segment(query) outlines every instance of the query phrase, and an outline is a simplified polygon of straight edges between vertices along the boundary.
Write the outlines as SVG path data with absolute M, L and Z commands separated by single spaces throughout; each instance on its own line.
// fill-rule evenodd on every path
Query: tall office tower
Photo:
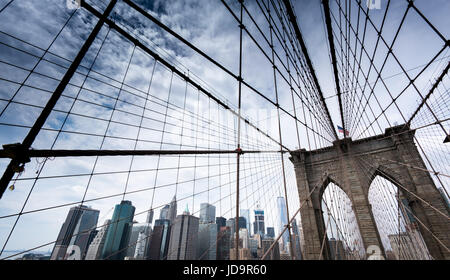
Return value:
M 273 227 L 267 227 L 267 232 L 266 237 L 271 238 L 275 238 L 275 231 Z
M 232 232 L 235 233 L 235 218 L 231 218 L 226 221 L 226 226 L 230 227 Z M 240 218 L 239 216 L 239 221 L 238 223 L 239 229 L 246 228 L 247 224 L 247 222 L 245 218 L 241 216 Z
M 89 246 L 85 259 L 86 260 L 95 260 L 100 258 L 106 238 L 106 233 L 110 225 L 110 219 L 106 220 L 104 224 L 98 232 Z
M 450 209 L 450 205 L 448 197 L 444 189 L 440 187 L 439 186 L 438 190 L 440 193 L 446 204 L 449 209 Z
M 250 249 L 246 248 L 239 248 L 238 251 L 238 256 L 239 260 L 250 260 L 252 259 L 252 255 L 251 254 Z M 236 250 L 235 248 L 231 248 L 230 251 L 230 260 L 235 260 L 236 258 Z
M 292 235 L 293 241 L 293 245 L 295 257 L 297 260 L 301 260 L 302 258 L 300 240 L 300 234 L 296 219 L 294 219 L 292 223 L 292 231 L 293 237 Z
M 133 223 L 131 226 L 131 231 L 129 240 L 126 251 L 126 256 L 132 258 L 134 258 L 135 253 L 138 242 L 142 243 L 140 244 L 144 249 L 149 241 L 149 240 L 151 232 L 151 224 L 147 223 Z M 146 237 L 145 239 L 141 241 L 140 242 L 139 235 L 142 231 Z
M 176 218 L 177 214 L 177 206 L 176 197 L 174 194 L 174 196 L 171 202 L 170 201 L 170 206 L 168 214 L 168 218 L 171 222 L 173 224 Z
M 226 223 L 226 227 L 229 227 L 231 232 L 234 233 L 235 233 L 235 219 L 233 218 L 231 218 L 227 220 Z
M 135 208 L 130 201 L 124 201 L 116 205 L 114 211 L 111 221 L 111 223 L 106 235 L 106 238 L 101 258 L 104 259 L 119 260 L 124 259 L 126 254 L 126 250 L 130 236 L 132 223 L 135 210 Z
M 284 197 L 277 197 L 278 218 L 278 229 L 280 233 L 282 232 L 285 226 L 288 222 L 286 210 L 286 206 L 285 199 Z M 289 237 L 289 232 L 290 231 L 286 230 L 281 237 L 283 248 L 286 248 L 287 243 L 290 242 Z
M 221 227 L 217 237 L 217 260 L 229 260 L 229 256 L 231 245 L 231 228 L 227 226 L 225 227 Z
M 81 260 L 85 258 L 88 248 L 94 236 L 92 236 L 96 230 L 99 214 L 100 210 L 95 210 L 89 207 L 84 208 L 76 227 L 73 233 L 73 235 L 69 244 L 69 247 L 76 248 L 75 250 L 79 249 L 80 255 L 70 259 L 76 259 Z M 68 259 L 72 252 L 68 252 L 67 249 L 65 258 Z
M 159 219 L 163 220 L 164 219 L 169 219 L 168 216 L 169 211 L 170 207 L 170 205 L 168 204 L 164 206 L 160 211 L 160 215 Z
M 141 259 L 139 260 L 147 259 L 147 255 L 148 251 L 147 248 L 149 247 L 152 230 L 150 224 L 147 224 L 148 226 L 144 228 L 139 232 L 137 241 L 136 242 L 136 246 L 134 254 L 134 259 Z
M 345 260 L 346 258 L 343 242 L 342 240 L 337 240 L 334 238 L 330 238 L 328 242 L 330 249 L 331 260 Z
M 238 223 L 239 229 L 246 229 L 247 227 L 247 222 L 246 218 L 241 216 L 240 218 L 239 216 L 239 221 Z
M 250 219 L 250 210 L 248 209 L 240 209 L 240 216 L 244 217 L 246 221 L 246 228 L 248 231 L 249 235 L 251 234 Z
M 90 230 L 96 227 L 98 218 L 99 211 L 86 206 L 80 205 L 70 209 L 65 221 L 62 226 L 51 255 L 52 260 L 65 259 L 68 246 L 71 246 L 72 249 L 68 252 L 71 257 L 75 253 L 78 255 L 73 259 L 81 259 L 85 254 L 87 249 Z
M 151 209 L 150 210 L 147 214 L 146 223 L 151 224 L 152 224 L 153 221 L 154 211 L 155 210 Z
M 175 220 L 171 228 L 171 232 L 167 260 L 193 260 L 196 258 L 197 240 L 199 225 L 199 218 L 194 216 L 190 215 L 188 208 L 186 208 L 182 215 L 178 215 Z
M 217 231 L 218 232 L 220 232 L 220 228 L 223 227 L 227 226 L 226 225 L 226 218 L 222 217 L 216 217 Z
M 244 248 L 248 249 L 249 247 L 249 237 L 248 230 L 246 228 L 242 228 L 240 229 L 239 230 L 239 237 L 242 241 L 242 248 Z
M 278 244 L 278 242 L 275 242 L 275 244 L 271 251 L 269 252 L 264 260 L 280 260 L 280 252 Z M 260 258 L 267 252 L 274 241 L 275 240 L 271 238 L 267 238 L 267 239 L 262 240 L 262 244 L 260 254 Z
M 216 207 L 213 205 L 206 203 L 201 203 L 200 206 L 200 218 L 199 222 L 202 223 L 206 224 L 210 223 L 214 223 L 215 219 Z
M 159 219 L 155 221 L 155 225 L 154 225 L 150 240 L 150 244 L 147 248 L 148 253 L 146 253 L 147 259 L 154 260 L 164 260 L 167 258 L 167 254 L 169 242 L 170 234 L 170 227 L 171 227 L 169 219 Z
M 252 258 L 256 259 L 257 257 L 258 244 L 258 240 L 254 239 L 255 238 L 250 238 L 249 241 L 249 245 L 250 253 L 252 257 Z
M 217 225 L 214 223 L 200 223 L 199 226 L 197 248 L 197 259 L 202 260 L 216 260 L 217 229 Z
M 254 234 L 259 234 L 264 238 L 265 231 L 264 216 L 264 210 L 260 209 L 258 204 L 257 209 L 254 210 L 255 216 L 255 220 L 253 224 L 254 230 Z

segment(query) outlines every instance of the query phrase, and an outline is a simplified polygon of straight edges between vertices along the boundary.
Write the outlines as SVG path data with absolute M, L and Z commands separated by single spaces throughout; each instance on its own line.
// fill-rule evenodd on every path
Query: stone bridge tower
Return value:
M 385 253 L 376 225 L 368 198 L 369 188 L 374 178 L 379 175 L 392 182 L 400 191 L 401 200 L 406 198 L 413 213 L 419 220 L 419 230 L 422 235 L 430 253 L 434 259 L 450 259 L 450 252 L 443 245 L 450 249 L 450 221 L 442 215 L 449 215 L 450 211 L 429 174 L 413 140 L 415 131 L 402 125 L 386 129 L 384 134 L 364 139 L 353 141 L 349 138 L 333 142 L 333 146 L 312 151 L 298 150 L 291 153 L 291 160 L 294 165 L 299 196 L 302 204 L 306 203 L 300 211 L 303 230 L 304 244 L 303 252 L 304 259 L 319 259 L 321 252 L 321 244 L 325 237 L 325 225 L 322 213 L 321 202 L 323 193 L 327 185 L 332 182 L 340 186 L 351 200 L 365 249 L 372 245 L 378 246 L 385 257 Z M 326 241 L 322 253 L 322 259 L 330 259 L 330 250 Z M 443 214 L 440 214 L 426 203 L 427 202 Z M 425 202 L 421 201 L 418 197 L 422 198 Z

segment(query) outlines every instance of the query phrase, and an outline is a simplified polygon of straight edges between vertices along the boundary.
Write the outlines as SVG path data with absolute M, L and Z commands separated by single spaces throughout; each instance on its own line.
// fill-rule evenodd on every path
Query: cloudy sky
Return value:
M 235 114 L 223 108 L 118 33 L 104 25 L 32 146 L 36 149 L 163 149 L 171 150 L 218 149 L 235 150 L 237 143 L 238 120 Z M 105 157 L 33 159 L 15 185 L 15 191 L 6 191 L 0 203 L 0 243 L 5 250 L 28 249 L 54 241 L 69 209 L 82 201 L 100 211 L 99 225 L 113 214 L 111 209 L 124 198 L 132 201 L 138 214 L 134 219 L 143 222 L 149 209 L 163 207 L 175 194 L 179 200 L 178 211 L 182 212 L 186 205 L 197 214 L 201 201 L 216 205 L 216 214 L 230 218 L 234 213 L 236 178 L 236 155 L 202 156 Z M 73 9 L 63 1 L 20 1 L 0 0 L 0 144 L 21 142 L 95 24 L 97 19 L 84 9 Z M 284 67 L 287 60 L 280 42 L 273 33 L 274 48 L 280 58 L 274 59 L 278 69 L 276 92 L 272 65 L 266 56 L 273 57 L 266 39 L 271 37 L 266 17 L 268 1 L 246 1 L 243 22 L 249 32 L 260 45 L 261 51 L 247 33 L 243 34 L 242 78 L 268 99 L 263 98 L 247 87 L 242 86 L 242 115 L 265 134 L 241 122 L 241 145 L 243 149 L 272 151 L 280 149 L 277 111 L 271 102 L 276 103 L 277 92 L 280 106 L 292 115 L 297 112 L 299 137 L 294 119 L 285 113 L 280 112 L 282 143 L 290 149 L 302 148 L 311 149 L 329 146 L 334 139 L 324 121 L 323 111 L 302 81 L 292 94 L 288 83 L 282 77 L 290 77 Z M 137 4 L 235 75 L 239 73 L 239 26 L 233 14 L 239 17 L 240 7 L 236 1 L 174 1 L 159 1 L 135 0 Z M 130 32 L 149 48 L 237 112 L 238 102 L 238 83 L 234 78 L 166 32 L 122 1 L 118 1 L 110 18 L 122 28 Z M 267 226 L 277 226 L 276 197 L 284 195 L 280 155 L 275 152 L 257 155 L 247 154 L 242 157 L 241 174 L 241 207 L 252 210 L 259 204 L 266 212 Z M 334 124 L 341 125 L 339 110 L 320 1 L 305 1 L 291 1 Z M 409 12 L 393 49 L 404 68 L 414 76 L 444 47 L 441 41 L 415 12 Z M 399 98 L 400 110 L 393 106 L 387 107 L 391 99 L 386 88 L 378 81 L 374 90 L 377 99 L 372 97 L 363 123 L 355 123 L 350 132 L 355 139 L 382 133 L 389 124 L 404 123 L 400 111 L 409 119 L 421 98 L 411 87 Z M 421 145 L 441 172 L 450 170 L 445 157 L 449 148 L 442 145 L 443 133 L 434 127 L 429 127 L 416 137 L 427 138 Z M 418 8 L 447 39 L 448 35 L 450 2 L 443 0 L 414 1 Z M 389 58 L 381 74 L 393 94 L 398 95 L 409 81 L 394 60 Z M 392 41 L 407 5 L 407 1 L 391 1 L 383 33 L 388 43 Z M 426 92 L 448 62 L 448 48 L 436 60 L 414 83 Z M 285 155 L 285 164 L 290 213 L 294 212 L 299 206 L 292 164 Z M 387 4 L 387 0 L 381 0 L 381 10 L 370 10 L 370 16 L 376 26 L 380 26 Z M 430 106 L 443 102 L 449 81 L 447 76 L 437 94 L 430 101 Z M 376 32 L 369 27 L 365 46 L 371 54 L 376 41 Z M 379 70 L 386 55 L 387 47 L 381 45 L 373 62 Z M 428 112 L 417 116 L 417 126 L 435 122 Z M 386 108 L 387 119 L 383 116 L 368 131 L 363 129 Z M 108 2 L 90 0 L 89 4 L 102 12 Z M 334 15 L 339 16 L 336 1 L 331 1 L 330 7 Z M 281 25 L 272 6 L 271 12 L 282 35 Z M 440 109 L 438 119 L 448 118 L 448 112 Z M 367 72 L 369 64 L 365 57 L 361 67 Z M 373 84 L 377 78 L 373 70 L 368 81 Z M 1 159 L 0 171 L 6 167 L 8 160 Z M 346 121 L 359 120 L 358 115 L 348 117 Z M 339 34 L 337 23 L 333 23 L 334 30 Z M 365 94 L 369 96 L 371 88 L 366 88 Z M 268 5 L 279 5 L 277 0 Z M 357 5 L 351 1 L 355 12 Z

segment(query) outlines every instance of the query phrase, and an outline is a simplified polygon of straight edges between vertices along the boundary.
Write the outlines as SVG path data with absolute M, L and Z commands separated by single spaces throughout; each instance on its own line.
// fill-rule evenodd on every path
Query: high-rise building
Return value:
M 170 236 L 170 230 L 171 226 L 170 224 L 170 220 L 166 219 L 159 219 L 155 221 L 155 226 L 153 227 L 153 231 L 151 236 L 150 241 L 149 247 L 147 247 L 148 253 L 147 252 L 148 259 L 155 260 L 163 260 L 167 259 L 167 255 Z
M 252 256 L 252 258 L 256 259 L 257 257 L 258 244 L 258 240 L 257 240 L 253 237 L 249 239 L 249 246 L 250 252 Z
M 226 225 L 226 218 L 222 217 L 216 217 L 217 231 L 218 232 L 220 232 L 220 228 L 223 227 L 227 226 Z
M 202 223 L 208 224 L 209 223 L 214 223 L 215 219 L 216 207 L 213 205 L 206 203 L 201 203 L 200 206 L 200 217 L 199 222 Z
M 282 232 L 285 226 L 288 222 L 286 210 L 286 206 L 285 199 L 284 197 L 277 197 L 278 218 L 278 229 L 280 233 Z M 285 249 L 287 244 L 290 240 L 289 239 L 289 232 L 287 229 L 283 234 L 281 238 L 283 246 Z
M 217 225 L 214 223 L 200 223 L 199 226 L 197 248 L 197 259 L 202 260 L 216 260 L 217 229 Z
M 199 225 L 199 218 L 194 216 L 190 215 L 188 208 L 186 208 L 182 215 L 178 215 L 175 220 L 171 228 L 171 233 L 170 237 L 168 253 L 167 258 L 169 260 L 194 260 L 196 257 L 197 241 Z
M 138 259 L 140 260 L 147 259 L 147 255 L 148 251 L 147 249 L 150 243 L 151 234 L 152 230 L 151 231 L 151 226 L 146 226 L 148 227 L 145 227 L 140 231 L 138 235 L 138 239 L 136 243 L 134 255 L 134 259 Z M 146 224 L 149 225 L 151 224 Z
M 266 237 L 269 238 L 275 238 L 275 231 L 274 227 L 267 227 L 267 232 Z
M 265 231 L 264 214 L 264 210 L 260 209 L 258 204 L 257 209 L 254 210 L 255 218 L 255 220 L 253 224 L 254 230 L 254 234 L 260 234 L 264 239 Z
M 226 223 L 226 227 L 229 227 L 231 232 L 234 233 L 235 233 L 235 219 L 233 218 L 231 218 L 227 220 Z
M 177 214 L 177 206 L 176 197 L 174 194 L 174 196 L 171 202 L 170 201 L 170 206 L 168 214 L 168 218 L 171 222 L 171 224 L 173 224 L 176 218 Z
M 83 259 L 88 248 L 89 237 L 92 229 L 96 228 L 98 219 L 99 211 L 86 206 L 80 205 L 70 209 L 65 221 L 62 226 L 51 255 L 51 260 L 59 260 L 70 256 L 74 259 Z M 69 253 L 67 250 L 69 246 L 72 248 Z M 76 253 L 76 257 L 72 255 Z
M 139 245 L 145 248 L 149 241 L 151 232 L 151 224 L 147 223 L 133 223 L 131 226 L 130 239 L 129 237 L 128 247 L 126 251 L 126 256 L 131 257 L 135 257 L 135 253 L 138 243 L 140 243 Z M 141 232 L 147 237 L 142 240 L 138 239 Z M 140 257 L 144 257 L 143 255 Z
M 330 238 L 328 242 L 329 242 L 330 253 L 332 261 L 333 260 L 345 260 L 346 258 L 343 242 L 342 240 L 337 240 L 334 238 Z
M 231 233 L 231 228 L 227 226 L 223 227 L 221 227 L 217 237 L 217 260 L 228 260 L 230 259 L 229 252 L 230 254 L 231 242 L 231 237 L 232 231 Z
M 450 209 L 450 203 L 447 195 L 444 189 L 440 187 L 439 189 L 438 187 L 438 190 L 440 193 L 446 204 L 449 209 Z
M 400 232 L 402 233 L 388 235 L 388 236 L 392 250 L 397 260 L 413 260 L 417 259 L 415 253 L 414 246 L 411 241 L 411 239 L 407 232 Z
M 251 234 L 250 219 L 250 210 L 248 209 L 240 209 L 240 216 L 244 217 L 246 221 L 246 229 L 247 229 L 249 234 Z
M 251 254 L 250 249 L 246 248 L 239 248 L 238 251 L 238 256 L 239 260 L 250 260 L 252 259 L 252 255 Z M 230 251 L 230 260 L 235 260 L 236 258 L 236 250 L 235 248 L 231 248 Z
M 239 230 L 239 237 L 242 241 L 242 248 L 249 248 L 249 237 L 248 230 L 246 228 L 242 228 L 240 229 Z
M 100 258 L 106 238 L 106 232 L 107 232 L 110 225 L 111 220 L 107 219 L 104 224 L 98 232 L 89 246 L 85 259 L 86 260 L 95 260 Z
M 299 229 L 297 225 L 296 219 L 295 218 L 292 222 L 292 234 L 293 244 L 295 259 L 300 260 L 302 259 L 301 249 L 300 238 L 300 233 Z
M 168 212 L 169 214 L 170 205 L 169 204 L 165 205 L 162 209 L 161 207 L 160 213 L 160 217 L 158 218 L 162 220 L 165 219 L 169 219 Z
M 146 223 L 151 224 L 152 224 L 153 221 L 154 211 L 155 210 L 151 209 L 150 210 L 147 214 Z
M 174 196 L 171 202 L 163 207 L 160 211 L 160 218 L 158 218 L 162 220 L 166 219 L 170 220 L 171 224 L 173 224 L 176 217 L 177 211 L 177 207 L 176 196 Z
M 111 223 L 106 235 L 106 239 L 102 253 L 102 259 L 109 259 L 113 260 L 124 259 L 130 236 L 132 223 L 135 210 L 135 208 L 130 201 L 121 201 L 121 203 L 116 205 L 114 211 L 111 221 Z

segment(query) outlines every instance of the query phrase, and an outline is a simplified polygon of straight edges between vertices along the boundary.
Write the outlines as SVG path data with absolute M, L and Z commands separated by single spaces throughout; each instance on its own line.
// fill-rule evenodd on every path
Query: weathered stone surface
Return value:
M 386 257 L 368 199 L 368 193 L 371 182 L 378 175 L 383 177 L 390 181 L 400 189 L 402 197 L 407 198 L 413 213 L 424 225 L 419 225 L 419 229 L 424 239 L 430 253 L 434 259 L 450 259 L 450 253 L 442 244 L 450 249 L 450 221 L 415 196 L 421 198 L 446 215 L 450 214 L 449 210 L 428 172 L 417 168 L 427 169 L 418 151 L 413 139 L 414 131 L 403 125 L 386 129 L 385 134 L 355 141 L 348 138 L 339 141 L 335 141 L 333 146 L 312 151 L 300 150 L 291 152 L 291 160 L 294 165 L 300 202 L 306 201 L 301 210 L 301 216 L 304 235 L 304 250 L 303 254 L 305 259 L 319 259 L 321 252 L 321 246 L 325 231 L 325 225 L 322 214 L 321 203 L 322 195 L 327 185 L 332 182 L 341 187 L 352 202 L 355 213 L 365 248 L 374 245 L 378 246 Z M 322 259 L 330 259 L 328 246 L 324 246 Z

